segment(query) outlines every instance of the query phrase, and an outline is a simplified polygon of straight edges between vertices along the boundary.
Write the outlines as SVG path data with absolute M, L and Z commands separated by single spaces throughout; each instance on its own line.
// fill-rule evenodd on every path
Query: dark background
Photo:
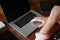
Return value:
M 0 3 L 3 9 L 5 15 L 6 15 L 8 22 L 10 22 L 16 19 L 17 18 L 30 10 L 30 5 L 28 0 L 0 0 Z

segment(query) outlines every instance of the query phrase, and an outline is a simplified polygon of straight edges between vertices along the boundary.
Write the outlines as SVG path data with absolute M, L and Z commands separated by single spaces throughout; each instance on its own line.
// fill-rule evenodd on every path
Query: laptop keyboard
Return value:
M 15 24 L 21 28 L 22 27 L 32 19 L 37 16 L 31 12 L 29 13 L 20 19 L 15 22 Z

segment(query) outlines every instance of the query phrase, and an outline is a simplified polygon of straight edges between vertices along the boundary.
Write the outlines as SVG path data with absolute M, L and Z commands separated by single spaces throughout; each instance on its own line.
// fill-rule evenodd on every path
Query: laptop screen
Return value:
M 13 21 L 17 18 L 21 16 L 25 13 L 29 11 L 30 10 L 30 6 L 28 0 L 1 0 L 1 5 L 5 15 L 8 21 L 8 22 L 12 22 Z

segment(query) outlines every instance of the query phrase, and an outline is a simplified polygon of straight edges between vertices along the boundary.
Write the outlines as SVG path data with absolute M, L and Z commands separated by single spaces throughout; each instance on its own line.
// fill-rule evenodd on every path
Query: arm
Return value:
M 57 20 L 59 15 L 60 15 L 60 7 L 58 6 L 54 6 L 49 17 L 47 21 L 40 31 L 38 32 L 40 33 L 36 33 L 35 36 L 36 36 L 35 40 L 46 40 L 47 39 L 48 40 L 50 38 L 49 34 L 48 34 L 53 26 Z
M 54 8 L 53 8 L 49 17 L 46 23 L 40 31 L 40 33 L 43 33 L 47 34 L 50 30 L 57 20 L 60 13 L 60 7 L 58 6 L 54 6 Z

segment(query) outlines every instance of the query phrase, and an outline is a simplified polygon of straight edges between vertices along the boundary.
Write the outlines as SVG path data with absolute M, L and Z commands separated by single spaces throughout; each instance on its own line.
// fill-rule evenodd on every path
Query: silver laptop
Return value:
M 22 35 L 25 37 L 26 37 L 30 34 L 36 29 L 38 28 L 36 27 L 38 24 L 35 25 L 29 21 L 32 21 L 30 20 L 38 16 L 43 16 L 41 15 L 35 11 L 33 10 L 31 10 L 29 11 L 23 15 L 17 18 L 16 20 L 9 22 L 9 25 L 17 31 Z

